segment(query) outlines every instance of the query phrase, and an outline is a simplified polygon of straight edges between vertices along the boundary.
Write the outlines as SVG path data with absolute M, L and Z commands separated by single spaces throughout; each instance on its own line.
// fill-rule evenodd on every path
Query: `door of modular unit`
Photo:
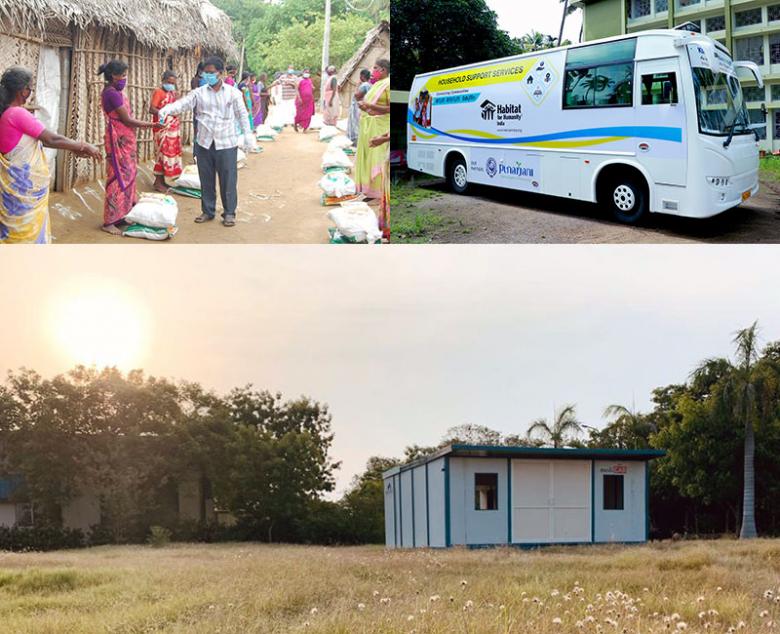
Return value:
M 591 507 L 592 503 L 591 478 L 591 462 L 566 460 L 514 460 L 512 466 L 512 543 L 551 543 L 590 542 L 592 537 Z

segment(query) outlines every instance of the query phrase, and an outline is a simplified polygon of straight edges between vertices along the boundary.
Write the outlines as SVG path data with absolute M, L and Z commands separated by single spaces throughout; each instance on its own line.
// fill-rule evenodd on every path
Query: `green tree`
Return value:
M 538 419 L 532 423 L 527 432 L 527 436 L 529 440 L 538 435 L 545 441 L 551 444 L 555 448 L 566 446 L 570 441 L 568 435 L 580 433 L 582 429 L 582 423 L 577 419 L 574 404 L 563 406 L 556 414 L 552 423 L 542 418 Z
M 602 430 L 590 430 L 589 446 L 625 449 L 641 449 L 650 447 L 650 436 L 655 430 L 655 425 L 649 418 L 634 409 L 618 404 L 613 404 L 605 408 L 603 416 L 610 421 Z
M 522 51 L 517 42 L 497 26 L 497 15 L 489 8 L 484 0 L 430 0 L 422 4 L 418 0 L 392 0 L 390 11 L 392 28 L 391 35 L 391 45 L 393 57 L 393 89 L 408 90 L 415 74 L 516 54 Z

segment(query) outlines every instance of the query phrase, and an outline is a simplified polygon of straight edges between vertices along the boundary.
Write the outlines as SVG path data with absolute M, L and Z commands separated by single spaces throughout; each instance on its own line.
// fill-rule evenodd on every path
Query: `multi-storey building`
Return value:
M 765 88 L 758 88 L 754 80 L 742 79 L 744 97 L 752 122 L 764 122 L 762 104 L 767 108 L 766 130 L 761 130 L 761 149 L 780 153 L 780 0 L 577 0 L 584 13 L 583 33 L 586 41 L 649 29 L 671 28 L 687 22 L 695 23 L 703 33 L 727 46 L 736 60 L 750 60 L 759 65 L 765 81 Z

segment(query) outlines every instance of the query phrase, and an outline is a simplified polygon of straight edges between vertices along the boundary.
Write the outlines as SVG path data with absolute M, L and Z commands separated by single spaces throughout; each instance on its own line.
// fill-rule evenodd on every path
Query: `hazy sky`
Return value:
M 220 391 L 250 382 L 292 397 L 304 394 L 331 404 L 336 438 L 333 457 L 343 461 L 338 487 L 343 488 L 371 455 L 400 455 L 404 445 L 436 443 L 448 427 L 467 422 L 485 424 L 505 432 L 523 432 L 533 418 L 552 416 L 553 408 L 572 401 L 584 422 L 600 426 L 603 407 L 616 402 L 648 408 L 651 388 L 684 380 L 695 363 L 708 356 L 729 354 L 732 331 L 759 318 L 765 340 L 780 339 L 780 250 L 771 246 L 610 246 L 313 247 L 183 246 L 157 244 L 150 246 L 0 247 L 1 322 L 0 369 L 28 366 L 48 375 L 65 370 L 105 330 L 105 356 L 127 357 L 154 375 L 197 380 Z M 125 302 L 130 319 L 113 315 Z
M 507 31 L 512 36 L 519 37 L 533 30 L 553 36 L 557 38 L 559 30 L 563 4 L 557 0 L 486 0 L 489 7 L 498 14 L 498 23 L 500 28 Z M 578 42 L 582 16 L 581 10 L 577 10 L 572 14 L 567 16 L 564 31 L 564 39 L 568 39 L 574 43 Z

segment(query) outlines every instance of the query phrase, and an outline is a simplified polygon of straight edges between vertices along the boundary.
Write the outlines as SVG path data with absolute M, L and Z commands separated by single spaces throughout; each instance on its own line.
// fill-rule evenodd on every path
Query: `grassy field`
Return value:
M 386 551 L 379 547 L 334 548 L 254 545 L 174 545 L 156 550 L 149 547 L 101 547 L 88 550 L 29 554 L 0 554 L 0 632 L 145 632 L 305 632 L 334 633 L 434 632 L 548 633 L 553 632 L 774 632 L 773 622 L 780 617 L 780 541 L 760 540 L 750 543 L 723 540 L 714 542 L 682 542 L 633 547 L 622 546 L 555 548 L 527 552 L 513 549 L 428 551 Z
M 780 156 L 768 156 L 760 159 L 760 171 L 761 179 L 769 183 L 773 183 L 780 184 Z

